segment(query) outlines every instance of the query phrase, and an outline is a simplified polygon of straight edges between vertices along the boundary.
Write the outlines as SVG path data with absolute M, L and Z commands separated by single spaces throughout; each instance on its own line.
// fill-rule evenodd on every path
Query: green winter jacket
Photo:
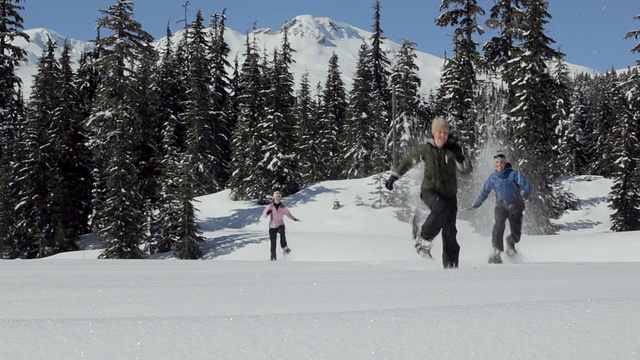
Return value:
M 466 156 L 463 162 L 457 162 L 452 153 L 447 149 L 455 142 L 450 138 L 442 149 L 437 148 L 433 139 L 428 139 L 427 143 L 415 147 L 399 164 L 396 170 L 396 176 L 400 177 L 421 160 L 424 161 L 424 175 L 421 187 L 421 191 L 433 191 L 447 198 L 455 198 L 457 194 L 457 173 L 465 174 L 470 172 L 472 169 Z

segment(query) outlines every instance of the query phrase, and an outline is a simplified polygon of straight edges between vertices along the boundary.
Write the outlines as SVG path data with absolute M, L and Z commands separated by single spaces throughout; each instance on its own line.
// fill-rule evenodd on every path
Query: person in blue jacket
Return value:
M 496 202 L 494 214 L 495 222 L 492 233 L 492 243 L 494 250 L 489 259 L 489 263 L 502 263 L 501 254 L 504 250 L 503 238 L 504 234 L 506 220 L 509 220 L 511 234 L 506 238 L 507 248 L 507 255 L 511 257 L 515 256 L 517 252 L 514 245 L 520 241 L 523 215 L 525 208 L 525 201 L 531 194 L 531 189 L 525 178 L 519 172 L 512 169 L 511 165 L 507 160 L 504 154 L 500 153 L 494 156 L 496 170 L 487 179 L 480 194 L 477 199 L 471 207 L 473 209 L 480 207 L 492 190 L 495 192 Z

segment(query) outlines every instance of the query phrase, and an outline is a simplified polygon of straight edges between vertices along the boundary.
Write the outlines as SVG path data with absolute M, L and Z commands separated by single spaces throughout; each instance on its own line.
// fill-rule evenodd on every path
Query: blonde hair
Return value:
M 433 134 L 438 131 L 442 131 L 444 130 L 449 131 L 449 126 L 447 121 L 442 117 L 435 117 L 432 122 L 431 127 L 432 134 Z

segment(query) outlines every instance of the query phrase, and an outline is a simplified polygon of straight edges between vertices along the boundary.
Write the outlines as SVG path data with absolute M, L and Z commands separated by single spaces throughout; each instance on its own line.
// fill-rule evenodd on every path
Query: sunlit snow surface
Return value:
M 357 194 L 369 203 L 372 179 L 320 183 L 282 200 L 302 222 L 286 222 L 291 255 L 270 263 L 265 219 L 260 219 L 262 208 L 250 202 L 231 202 L 226 192 L 199 198 L 201 226 L 208 239 L 204 261 L 177 261 L 167 254 L 156 260 L 117 261 L 97 260 L 98 249 L 62 254 L 49 259 L 0 261 L 0 359 L 499 359 L 640 359 L 640 237 L 638 233 L 610 233 L 606 197 L 612 182 L 601 178 L 580 177 L 566 182 L 583 203 L 583 208 L 566 214 L 557 223 L 563 227 L 557 236 L 524 236 L 519 245 L 520 259 L 489 266 L 490 239 L 474 233 L 465 221 L 457 221 L 462 250 L 459 270 L 444 270 L 439 259 L 440 239 L 436 238 L 436 260 L 426 261 L 414 253 L 409 226 L 393 218 L 393 210 L 354 206 Z M 331 209 L 336 198 L 344 206 L 338 210 Z

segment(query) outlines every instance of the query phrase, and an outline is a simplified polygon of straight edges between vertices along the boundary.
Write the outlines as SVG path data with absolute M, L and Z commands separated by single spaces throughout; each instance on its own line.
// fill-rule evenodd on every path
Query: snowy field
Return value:
M 489 266 L 490 239 L 475 233 L 465 220 L 457 220 L 461 247 L 460 269 L 444 270 L 440 261 L 441 239 L 435 241 L 436 260 L 424 260 L 415 253 L 408 224 L 396 220 L 390 208 L 380 210 L 355 205 L 356 195 L 369 202 L 372 179 L 322 182 L 282 200 L 302 222 L 287 221 L 287 235 L 292 252 L 286 259 L 278 251 L 278 261 L 270 263 L 266 219 L 259 218 L 263 208 L 248 202 L 231 202 L 227 191 L 199 198 L 201 228 L 208 240 L 203 261 L 177 261 L 169 253 L 154 260 L 97 260 L 100 249 L 89 249 L 40 260 L 0 261 L 0 359 L 479 359 L 640 359 L 640 233 L 611 233 L 606 197 L 612 183 L 604 178 L 584 176 L 565 181 L 568 188 L 584 203 L 580 210 L 569 212 L 556 222 L 562 228 L 556 236 L 522 236 L 519 261 Z M 333 200 L 338 200 L 344 207 L 333 211 Z M 486 203 L 480 211 L 493 211 Z

